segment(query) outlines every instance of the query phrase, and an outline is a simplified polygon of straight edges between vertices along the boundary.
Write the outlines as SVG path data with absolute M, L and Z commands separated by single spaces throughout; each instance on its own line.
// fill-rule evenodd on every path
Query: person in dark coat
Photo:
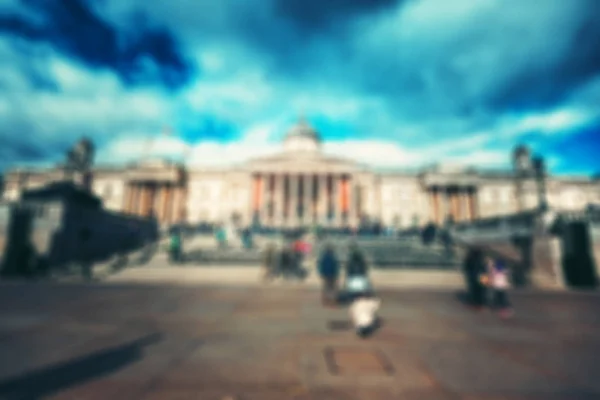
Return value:
M 318 264 L 319 273 L 321 277 L 323 284 L 322 300 L 324 305 L 332 305 L 337 297 L 337 288 L 340 269 L 338 260 L 332 245 L 328 244 L 325 249 L 320 258 Z
M 485 305 L 486 287 L 482 281 L 482 277 L 487 273 L 486 264 L 486 260 L 482 249 L 477 247 L 470 249 L 466 257 L 464 264 L 464 271 L 467 287 L 469 304 L 477 309 L 481 309 Z
M 346 278 L 349 278 L 357 276 L 366 277 L 368 273 L 368 269 L 366 260 L 364 254 L 360 250 L 357 245 L 353 244 L 350 248 L 350 253 L 348 261 L 346 267 Z
M 269 243 L 265 249 L 263 261 L 264 275 L 263 279 L 266 281 L 270 281 L 276 276 L 277 272 L 277 249 L 274 243 Z
M 294 277 L 295 273 L 295 267 L 296 261 L 294 252 L 291 244 L 287 243 L 281 251 L 279 264 L 280 272 L 281 276 L 285 279 L 289 279 Z
M 423 230 L 421 235 L 422 239 L 422 243 L 427 246 L 431 245 L 436 235 L 436 228 L 434 224 L 430 222 Z

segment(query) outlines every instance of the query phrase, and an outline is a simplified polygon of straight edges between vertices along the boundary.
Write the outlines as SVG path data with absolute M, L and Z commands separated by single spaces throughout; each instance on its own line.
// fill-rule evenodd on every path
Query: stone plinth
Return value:
M 531 271 L 530 275 L 532 285 L 537 287 L 550 288 L 564 288 L 565 284 L 562 269 L 562 257 L 561 242 L 559 238 L 547 235 L 534 237 L 531 250 L 532 258 Z

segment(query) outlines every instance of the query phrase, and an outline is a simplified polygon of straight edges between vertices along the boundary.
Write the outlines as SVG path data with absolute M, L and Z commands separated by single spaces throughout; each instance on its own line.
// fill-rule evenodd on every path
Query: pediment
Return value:
M 362 170 L 361 165 L 351 160 L 329 156 L 321 153 L 314 153 L 310 152 L 305 154 L 301 153 L 282 153 L 270 156 L 254 159 L 246 163 L 246 167 L 253 172 L 291 172 L 295 173 L 326 172 L 338 172 L 343 173 L 356 172 Z

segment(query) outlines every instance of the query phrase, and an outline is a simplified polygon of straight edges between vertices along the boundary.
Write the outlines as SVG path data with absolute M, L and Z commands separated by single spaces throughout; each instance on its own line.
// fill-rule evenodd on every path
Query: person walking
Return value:
M 286 280 L 288 280 L 295 277 L 295 266 L 296 260 L 294 252 L 293 245 L 289 243 L 285 243 L 281 250 L 279 264 L 279 268 L 281 276 Z
M 514 314 L 509 300 L 507 291 L 509 287 L 508 269 L 505 263 L 501 260 L 489 258 L 487 261 L 488 275 L 488 283 L 493 292 L 492 297 L 492 307 L 498 314 L 502 318 L 509 318 Z
M 378 315 L 378 311 L 381 305 L 381 301 L 375 295 L 372 291 L 367 290 L 358 293 L 352 301 L 349 310 L 353 325 L 357 335 L 361 338 L 365 339 L 374 333 L 382 323 Z
M 277 249 L 274 243 L 270 243 L 266 246 L 265 250 L 263 262 L 264 273 L 263 277 L 264 281 L 271 281 L 275 278 L 276 274 L 277 254 Z
M 482 249 L 477 247 L 472 247 L 469 251 L 465 260 L 463 270 L 466 280 L 468 300 L 470 305 L 476 309 L 481 310 L 485 304 L 486 292 L 486 288 L 484 279 L 487 272 L 485 258 Z
M 227 243 L 227 233 L 224 226 L 220 224 L 217 228 L 216 233 L 216 238 L 218 245 L 219 249 L 223 249 L 226 247 Z
M 322 292 L 322 299 L 323 305 L 330 306 L 334 304 L 337 296 L 337 287 L 339 275 L 339 263 L 333 247 L 331 244 L 327 244 L 318 262 L 319 273 L 322 280 L 323 287 Z
M 181 236 L 179 231 L 173 230 L 171 233 L 170 238 L 169 249 L 170 261 L 173 263 L 179 263 L 181 256 Z
M 353 243 L 350 247 L 348 259 L 346 265 L 346 269 L 344 297 L 349 301 L 353 301 L 355 296 L 366 291 L 371 290 L 371 286 L 368 275 L 368 265 L 364 253 L 359 248 L 357 244 Z
M 367 277 L 368 273 L 368 268 L 366 259 L 364 254 L 359 248 L 357 244 L 353 243 L 350 247 L 349 252 L 349 256 L 348 261 L 346 267 L 346 278 L 357 277 Z

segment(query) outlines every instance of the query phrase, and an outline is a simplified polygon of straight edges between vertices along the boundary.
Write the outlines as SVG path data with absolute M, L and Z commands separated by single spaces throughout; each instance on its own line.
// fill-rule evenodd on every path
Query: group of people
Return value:
M 302 237 L 293 241 L 285 243 L 278 247 L 275 243 L 269 243 L 265 250 L 265 255 L 263 263 L 265 269 L 264 278 L 269 281 L 280 277 L 284 279 L 302 279 L 306 277 L 306 271 L 304 267 L 305 260 L 312 251 L 312 247 L 308 241 Z
M 224 249 L 228 247 L 229 241 L 237 237 L 241 242 L 244 249 L 249 249 L 253 248 L 254 244 L 252 231 L 250 227 L 247 227 L 235 229 L 230 226 L 229 227 L 224 224 L 221 224 L 215 228 L 214 232 L 216 241 L 219 249 Z
M 357 246 L 353 244 L 350 248 L 349 256 L 345 266 L 345 285 L 340 291 L 339 284 L 340 276 L 342 272 L 341 264 L 332 245 L 328 243 L 318 261 L 318 271 L 323 283 L 322 301 L 325 306 L 331 306 L 339 304 L 349 304 L 349 313 L 357 334 L 364 339 L 372 334 L 379 326 L 380 320 L 376 315 L 381 303 L 375 295 L 368 273 L 367 259 Z
M 467 286 L 468 299 L 471 306 L 478 310 L 482 309 L 489 304 L 492 308 L 498 312 L 501 317 L 512 317 L 513 311 L 508 296 L 507 292 L 510 280 L 507 265 L 501 260 L 486 256 L 482 248 L 471 248 L 465 260 L 464 269 Z

